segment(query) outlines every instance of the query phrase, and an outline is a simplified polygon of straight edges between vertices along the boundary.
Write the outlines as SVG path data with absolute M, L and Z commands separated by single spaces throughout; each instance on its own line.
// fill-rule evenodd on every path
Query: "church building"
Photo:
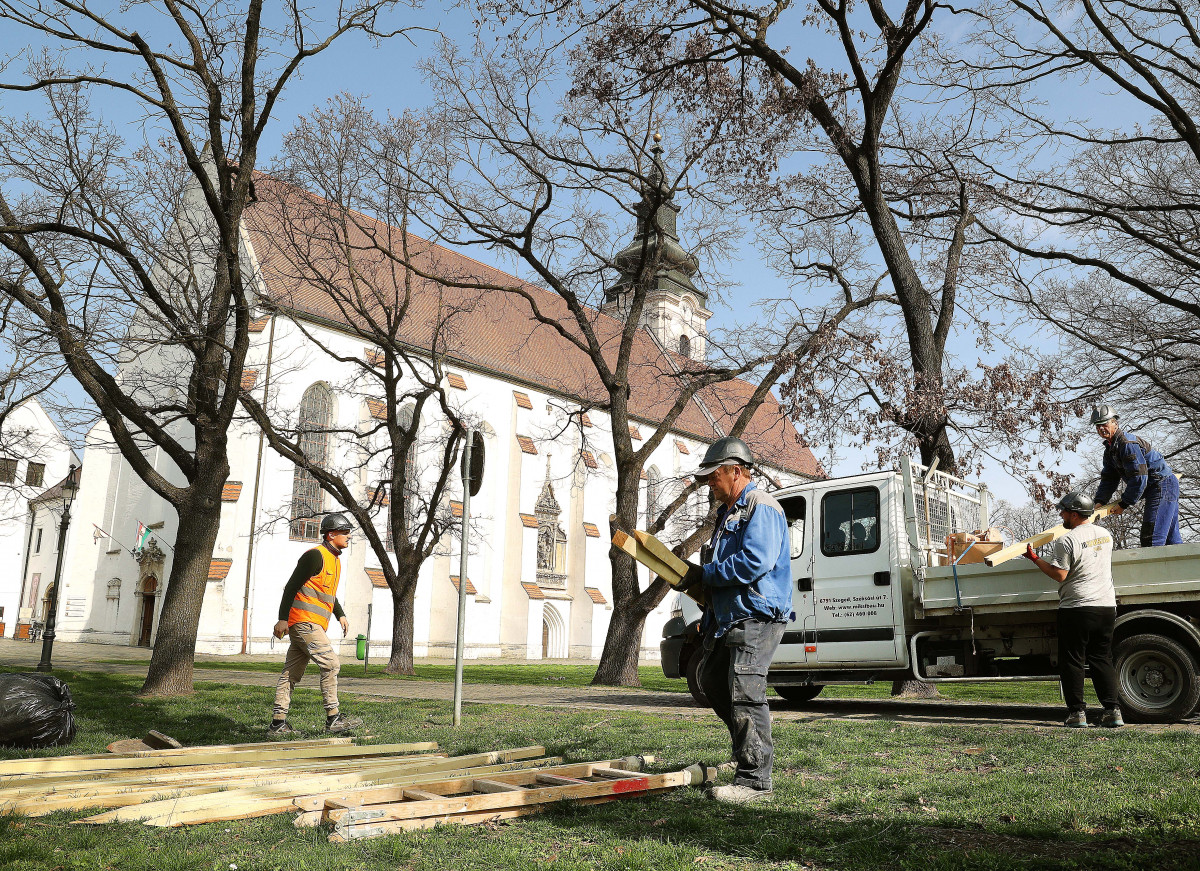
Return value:
M 469 294 L 425 281 L 409 301 L 414 326 L 402 339 L 419 355 L 442 312 L 453 310 L 452 326 L 440 332 L 444 383 L 451 402 L 470 416 L 484 435 L 487 461 L 481 491 L 469 501 L 472 520 L 467 577 L 459 578 L 460 541 L 449 533 L 421 568 L 414 613 L 415 656 L 453 656 L 459 584 L 467 585 L 467 657 L 599 658 L 612 610 L 608 536 L 616 489 L 611 430 L 594 366 L 578 348 L 532 317 L 527 300 L 505 291 Z M 258 304 L 243 387 L 312 436 L 304 452 L 335 462 L 354 447 L 321 433 L 349 433 L 383 414 L 382 403 L 356 381 L 352 362 L 377 355 L 350 326 L 347 314 L 300 269 L 277 204 L 312 196 L 264 175 L 256 178 L 258 201 L 246 209 L 242 232 L 247 267 L 255 278 Z M 71 611 L 59 610 L 58 638 L 152 647 L 175 542 L 188 528 L 161 499 L 142 484 L 99 425 L 88 437 L 63 573 Z M 299 556 L 316 543 L 318 515 L 338 508 L 304 472 L 272 451 L 255 427 L 244 420 L 230 434 L 231 472 L 199 627 L 198 650 L 215 653 L 284 651 L 271 638 L 282 590 Z M 651 230 L 662 229 L 656 284 L 642 312 L 629 374 L 634 447 L 651 433 L 682 365 L 706 356 L 707 295 L 691 280 L 699 265 L 678 241 L 678 206 L 665 194 L 654 211 L 642 203 L 633 242 L 615 258 L 620 276 L 593 315 L 597 334 L 618 337 L 627 312 L 628 285 Z M 643 517 L 655 514 L 683 487 L 710 443 L 727 433 L 755 387 L 739 380 L 704 392 L 688 405 L 646 464 L 640 488 Z M 386 657 L 391 639 L 392 603 L 377 556 L 359 535 L 344 555 L 339 596 L 350 623 L 350 639 L 369 630 L 373 659 Z M 773 396 L 768 396 L 743 436 L 772 476 L 785 483 L 824 474 Z M 451 250 L 419 241 L 424 262 L 501 285 L 521 282 Z M 411 462 L 419 476 L 445 436 L 443 420 L 420 420 L 421 438 Z M 661 628 L 672 605 L 670 595 L 646 622 L 642 655 L 656 659 Z M 541 311 L 569 317 L 560 296 L 525 284 Z M 356 483 L 366 495 L 380 478 L 364 465 Z M 678 541 L 695 527 L 682 519 L 662 535 Z M 460 517 L 458 495 L 445 508 Z

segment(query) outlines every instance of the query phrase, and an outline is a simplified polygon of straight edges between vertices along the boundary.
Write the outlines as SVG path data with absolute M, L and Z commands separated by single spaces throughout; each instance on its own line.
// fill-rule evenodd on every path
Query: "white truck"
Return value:
M 989 527 L 988 488 L 904 460 L 900 470 L 803 483 L 775 491 L 790 523 L 794 610 L 768 675 L 768 682 L 786 701 L 801 702 L 815 698 L 825 685 L 858 684 L 914 678 L 931 683 L 1058 680 L 1056 627 L 1057 585 L 1022 558 L 991 567 L 984 564 L 936 566 L 948 533 Z M 1116 551 L 1112 564 L 1119 608 L 1113 644 L 1121 707 L 1130 722 L 1170 723 L 1190 715 L 1200 700 L 1200 543 L 1187 543 L 1173 546 Z M 700 656 L 698 629 L 700 610 L 690 598 L 679 594 L 661 640 L 662 666 L 667 677 L 685 677 L 693 696 L 704 703 L 694 675 Z

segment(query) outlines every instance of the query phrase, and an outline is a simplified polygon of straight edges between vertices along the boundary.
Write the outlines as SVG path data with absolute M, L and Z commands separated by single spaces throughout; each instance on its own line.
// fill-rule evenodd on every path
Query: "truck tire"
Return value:
M 685 648 L 686 661 L 684 671 L 689 691 L 695 702 L 701 707 L 707 708 L 711 707 L 707 698 L 699 684 L 697 675 L 698 667 L 703 655 L 703 650 L 697 646 Z
M 777 685 L 772 688 L 784 700 L 791 703 L 801 703 L 810 701 L 818 696 L 823 689 L 823 685 Z
M 1139 634 L 1120 641 L 1114 652 L 1114 663 L 1117 675 L 1119 701 L 1125 718 L 1131 722 L 1152 723 L 1172 723 L 1184 718 L 1194 710 L 1200 700 L 1200 677 L 1194 657 L 1183 645 L 1168 637 L 1156 634 Z

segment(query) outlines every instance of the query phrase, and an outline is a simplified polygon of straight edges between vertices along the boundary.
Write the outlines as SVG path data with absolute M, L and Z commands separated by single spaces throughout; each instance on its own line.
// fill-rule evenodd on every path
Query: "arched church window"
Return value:
M 689 336 L 685 334 L 681 334 L 679 337 L 679 353 L 684 356 L 689 358 L 691 355 L 691 340 Z
M 305 456 L 315 464 L 322 465 L 327 462 L 329 450 L 329 430 L 332 424 L 333 408 L 333 393 L 325 383 L 318 382 L 307 389 L 301 401 L 297 426 L 299 447 Z M 291 512 L 290 538 L 316 541 L 319 537 L 320 515 L 323 511 L 324 499 L 323 494 L 313 475 L 298 465 L 294 472 Z
M 645 527 L 650 530 L 663 509 L 662 501 L 663 487 L 663 476 L 656 466 L 651 466 L 647 471 Z

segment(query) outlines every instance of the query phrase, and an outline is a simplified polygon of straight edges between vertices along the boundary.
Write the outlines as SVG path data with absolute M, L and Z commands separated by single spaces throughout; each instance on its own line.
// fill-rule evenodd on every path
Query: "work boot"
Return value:
M 273 720 L 267 730 L 268 736 L 273 738 L 278 737 L 289 737 L 299 734 L 298 730 L 294 729 L 286 719 L 281 720 Z
M 719 802 L 736 805 L 744 805 L 773 798 L 773 790 L 762 790 L 742 784 L 732 784 L 713 787 L 709 792 L 709 797 Z
M 1064 724 L 1068 728 L 1089 728 L 1086 710 L 1071 712 Z
M 327 717 L 325 729 L 326 732 L 335 734 L 348 732 L 362 727 L 363 723 L 361 719 L 356 717 L 348 718 L 340 713 Z
M 1118 706 L 1113 708 L 1104 710 L 1101 721 L 1101 726 L 1107 728 L 1117 728 L 1125 726 L 1121 711 Z

